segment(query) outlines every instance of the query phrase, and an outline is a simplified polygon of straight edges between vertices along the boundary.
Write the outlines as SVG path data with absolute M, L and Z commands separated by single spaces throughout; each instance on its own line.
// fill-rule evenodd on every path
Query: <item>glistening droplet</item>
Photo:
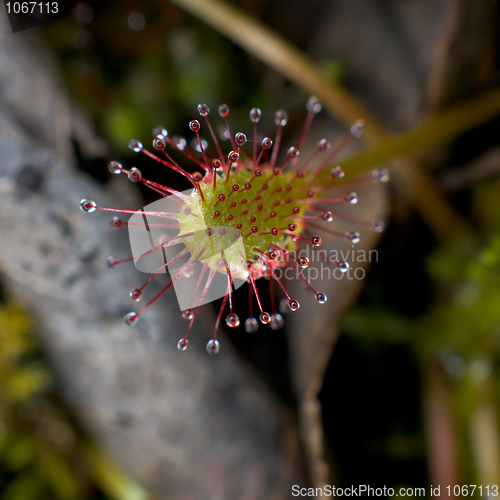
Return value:
M 209 341 L 206 346 L 206 349 L 208 353 L 214 355 L 218 353 L 220 349 L 220 345 L 218 341 L 213 339 Z
M 281 314 L 277 313 L 276 313 L 271 316 L 270 326 L 272 330 L 278 330 L 282 328 L 284 324 L 284 320 Z
M 324 294 L 320 292 L 317 292 L 316 294 L 316 298 L 319 304 L 323 304 L 327 302 L 327 296 Z
M 258 329 L 258 322 L 256 318 L 250 317 L 245 320 L 244 328 L 247 333 L 253 333 L 257 331 Z
M 124 317 L 124 319 L 125 323 L 131 326 L 135 324 L 137 322 L 138 318 L 138 316 L 136 312 L 128 312 Z
M 240 324 L 240 320 L 238 316 L 234 313 L 231 313 L 226 316 L 226 323 L 230 328 L 234 328 L 239 326 Z
M 95 211 L 97 206 L 95 202 L 93 200 L 83 199 L 80 202 L 80 207 L 82 211 L 86 212 L 91 213 Z

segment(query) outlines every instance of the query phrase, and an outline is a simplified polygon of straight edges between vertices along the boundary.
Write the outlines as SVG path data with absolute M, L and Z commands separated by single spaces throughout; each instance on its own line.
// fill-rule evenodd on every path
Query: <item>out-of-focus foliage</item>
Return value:
M 54 390 L 53 378 L 33 336 L 29 319 L 23 310 L 14 304 L 0 306 L 0 488 L 2 500 L 88 500 L 92 499 L 127 500 L 141 500 L 145 498 L 144 491 L 119 471 L 88 440 L 77 427 L 68 413 L 59 401 Z
M 345 317 L 345 328 L 349 333 L 388 342 L 407 343 L 413 346 L 418 354 L 424 357 L 452 352 L 467 361 L 486 356 L 500 361 L 500 256 L 500 208 L 496 202 L 500 194 L 500 184 L 497 180 L 477 186 L 473 192 L 473 212 L 481 224 L 481 232 L 476 239 L 462 239 L 445 248 L 440 247 L 429 257 L 427 265 L 428 272 L 435 282 L 436 301 L 427 314 L 417 318 L 406 317 L 382 308 L 356 308 Z
M 139 137 L 159 122 L 169 129 L 182 132 L 181 122 L 187 125 L 188 119 L 200 102 L 216 103 L 225 102 L 235 104 L 236 96 L 245 95 L 250 101 L 259 89 L 245 69 L 246 57 L 243 53 L 234 54 L 230 44 L 201 23 L 185 23 L 182 11 L 166 2 L 145 2 L 138 6 L 111 1 L 84 3 L 81 11 L 75 10 L 73 16 L 58 19 L 46 27 L 45 34 L 57 52 L 71 92 L 91 115 L 102 132 L 117 150 L 128 152 L 127 145 L 131 137 Z M 259 95 L 257 99 L 261 104 L 264 99 Z
M 363 344 L 382 349 L 397 345 L 407 346 L 423 367 L 428 360 L 440 359 L 451 385 L 456 424 L 460 428 L 461 458 L 464 473 L 470 481 L 481 481 L 481 466 L 473 458 L 475 442 L 479 439 L 478 433 L 485 432 L 495 449 L 497 435 L 494 428 L 486 428 L 482 420 L 474 420 L 486 407 L 489 414 L 493 415 L 500 401 L 498 390 L 500 350 L 500 207 L 497 202 L 500 192 L 500 182 L 497 179 L 479 184 L 472 189 L 471 216 L 478 221 L 476 237 L 460 239 L 449 246 L 437 248 L 427 259 L 427 270 L 433 281 L 435 299 L 429 307 L 427 313 L 413 317 L 400 314 L 384 305 L 359 306 L 349 311 L 344 320 L 344 330 Z M 476 425 L 481 428 L 473 430 Z

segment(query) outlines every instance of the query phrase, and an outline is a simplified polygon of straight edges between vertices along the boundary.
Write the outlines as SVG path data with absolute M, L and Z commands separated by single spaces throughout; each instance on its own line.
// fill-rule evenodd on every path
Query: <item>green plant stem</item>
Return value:
M 404 133 L 392 136 L 380 143 L 341 163 L 349 176 L 356 175 L 371 167 L 387 162 L 395 158 L 412 155 L 447 143 L 474 127 L 492 118 L 500 112 L 500 90 L 496 90 L 453 106 L 434 116 L 419 126 Z

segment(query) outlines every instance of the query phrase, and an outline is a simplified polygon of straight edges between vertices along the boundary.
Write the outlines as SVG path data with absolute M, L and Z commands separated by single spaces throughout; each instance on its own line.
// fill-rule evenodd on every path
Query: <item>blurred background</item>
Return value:
M 0 499 L 5 500 L 154 500 L 259 500 L 292 498 L 291 487 L 349 486 L 426 487 L 440 485 L 444 497 L 447 485 L 496 485 L 500 484 L 500 138 L 498 2 L 470 0 L 233 0 L 226 18 L 212 1 L 123 0 L 89 1 L 39 27 L 12 35 L 4 21 L 0 45 L 0 233 Z M 131 137 L 150 145 L 152 127 L 161 124 L 173 135 L 191 137 L 188 126 L 200 102 L 229 105 L 232 131 L 251 132 L 248 111 L 255 106 L 262 108 L 261 134 L 274 135 L 274 110 L 287 109 L 289 116 L 284 142 L 293 145 L 305 119 L 305 102 L 313 90 L 298 77 L 304 55 L 316 66 L 311 77 L 327 103 L 308 136 L 311 150 L 322 136 L 337 144 L 349 133 L 348 122 L 367 117 L 367 140 L 360 140 L 339 159 L 348 176 L 382 166 L 392 170 L 389 185 L 363 187 L 356 218 L 383 217 L 387 230 L 380 236 L 361 228 L 363 249 L 377 249 L 377 261 L 357 263 L 367 271 L 363 282 L 328 284 L 329 310 L 306 304 L 279 332 L 263 326 L 251 336 L 241 328 L 223 333 L 223 348 L 215 360 L 203 352 L 220 302 L 206 307 L 187 353 L 177 353 L 176 344 L 185 328 L 171 295 L 135 330 L 122 325 L 121 318 L 130 308 L 128 292 L 144 279 L 135 269 L 108 271 L 105 256 L 129 257 L 126 235 L 110 231 L 108 218 L 80 213 L 79 199 L 94 198 L 105 206 L 134 209 L 154 201 L 157 196 L 108 173 L 110 159 L 139 168 L 145 177 L 181 190 L 189 186 L 126 147 Z M 263 36 L 251 34 L 256 22 L 264 24 L 277 39 L 300 50 L 284 71 L 276 62 L 280 51 Z M 257 49 L 231 34 L 230 26 L 252 35 Z M 237 303 L 246 303 L 247 286 L 238 291 Z

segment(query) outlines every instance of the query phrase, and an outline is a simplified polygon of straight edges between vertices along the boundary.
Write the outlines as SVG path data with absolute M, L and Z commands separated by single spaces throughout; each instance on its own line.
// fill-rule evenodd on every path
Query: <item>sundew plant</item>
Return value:
M 178 341 L 178 348 L 183 351 L 187 349 L 189 332 L 201 305 L 207 302 L 211 289 L 218 288 L 215 284 L 217 274 L 224 274 L 223 299 L 215 325 L 212 339 L 207 343 L 207 351 L 212 354 L 219 353 L 218 328 L 227 305 L 230 309 L 224 320 L 228 328 L 240 327 L 240 317 L 234 312 L 232 292 L 238 279 L 249 284 L 249 316 L 244 322 L 245 330 L 250 333 L 258 330 L 258 319 L 253 314 L 253 296 L 257 301 L 259 321 L 277 330 L 284 324 L 271 288 L 270 310 L 261 300 L 256 281 L 263 277 L 275 280 L 285 297 L 281 306 L 293 311 L 299 311 L 300 303 L 289 294 L 277 271 L 282 268 L 292 268 L 321 306 L 327 302 L 327 295 L 317 289 L 299 272 L 309 266 L 311 260 L 300 253 L 301 248 L 316 252 L 323 261 L 346 273 L 350 263 L 332 258 L 320 250 L 322 243 L 321 234 L 325 232 L 355 244 L 361 240 L 358 231 L 343 233 L 331 228 L 336 219 L 348 217 L 354 224 L 368 226 L 377 233 L 383 231 L 384 222 L 356 220 L 334 209 L 335 204 L 357 204 L 358 196 L 351 185 L 370 180 L 383 183 L 389 180 L 389 171 L 375 169 L 370 174 L 348 183 L 341 183 L 344 173 L 340 166 L 330 166 L 334 158 L 362 133 L 363 123 L 359 121 L 352 125 L 350 134 L 340 143 L 333 147 L 327 139 L 321 139 L 311 157 L 302 159 L 300 153 L 315 114 L 321 112 L 321 105 L 314 96 L 307 101 L 307 115 L 296 146 L 288 149 L 282 158 L 280 154 L 282 131 L 288 120 L 286 112 L 281 109 L 275 113 L 276 134 L 274 138 L 260 136 L 257 125 L 261 118 L 261 109 L 252 108 L 249 115 L 253 128 L 249 137 L 243 132 L 232 133 L 228 119 L 229 108 L 226 104 L 219 105 L 218 112 L 223 121 L 221 138 L 229 142 L 232 149 L 225 154 L 209 119 L 210 109 L 206 104 L 199 104 L 198 111 L 213 142 L 213 152 L 201 134 L 202 124 L 196 119 L 188 124 L 196 139 L 194 148 L 189 148 L 183 138 L 171 138 L 164 127 L 155 127 L 153 146 L 164 157 L 159 157 L 150 152 L 137 140 L 130 140 L 129 147 L 136 152 L 145 154 L 165 167 L 185 177 L 194 186 L 190 192 L 182 192 L 144 178 L 138 168 L 125 169 L 119 162 L 110 162 L 109 169 L 114 174 L 126 174 L 132 182 L 140 182 L 170 202 L 168 212 L 154 203 L 147 209 L 134 211 L 102 207 L 92 200 L 82 199 L 79 205 L 84 212 L 102 211 L 133 215 L 128 222 L 115 215 L 110 224 L 116 229 L 128 224 L 133 248 L 133 226 L 144 226 L 156 239 L 151 247 L 132 257 L 120 260 L 109 256 L 108 265 L 113 268 L 124 262 L 137 262 L 154 254 L 166 259 L 140 288 L 134 288 L 130 293 L 131 300 L 140 301 L 146 286 L 158 275 L 168 270 L 173 274 L 169 283 L 137 312 L 129 312 L 124 321 L 131 326 L 163 294 L 183 281 L 191 280 L 192 286 L 178 288 L 177 293 L 183 316 L 189 322 L 186 334 Z M 169 153 L 169 147 L 179 152 L 198 170 L 193 172 L 180 165 Z M 164 252 L 176 246 L 176 251 L 167 259 Z
M 2 109 L 1 215 L 0 276 L 15 284 L 39 328 L 60 385 L 76 404 L 78 419 L 98 436 L 154 498 L 235 498 L 288 498 L 296 490 L 364 484 L 374 487 L 426 487 L 463 495 L 500 484 L 500 237 L 500 173 L 499 2 L 373 2 L 366 0 L 248 2 L 241 0 L 155 0 L 140 2 L 79 0 L 73 10 L 41 26 L 69 87 L 61 96 L 61 86 L 45 84 L 46 58 L 21 35 L 13 37 L 0 53 L 0 89 L 6 104 Z M 14 472 L 7 459 L 0 421 L 0 462 Z M 377 263 L 355 257 L 376 252 Z M 261 470 L 261 481 L 253 480 L 253 468 Z M 250 477 L 254 493 L 243 486 Z

